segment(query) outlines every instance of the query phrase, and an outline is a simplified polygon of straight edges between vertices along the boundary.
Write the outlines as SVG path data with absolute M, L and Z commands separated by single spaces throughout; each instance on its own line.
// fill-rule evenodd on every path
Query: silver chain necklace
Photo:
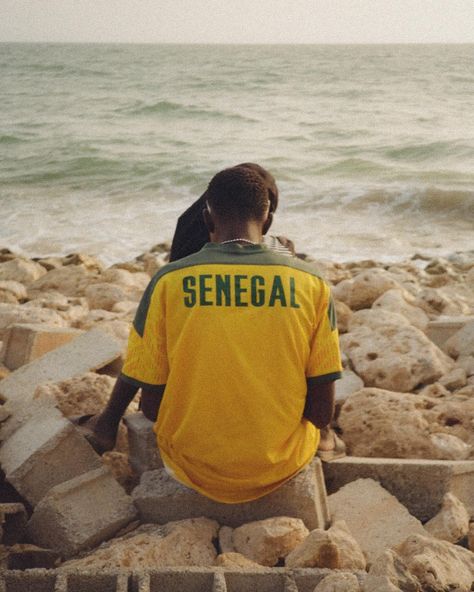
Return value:
M 221 245 L 226 244 L 238 242 L 244 242 L 253 245 L 258 245 L 259 243 L 243 238 L 233 238 L 235 239 L 231 239 L 220 242 Z

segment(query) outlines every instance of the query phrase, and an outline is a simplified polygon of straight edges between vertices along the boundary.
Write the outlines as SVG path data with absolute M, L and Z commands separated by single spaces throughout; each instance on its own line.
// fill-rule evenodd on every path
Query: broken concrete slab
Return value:
M 54 407 L 29 420 L 13 433 L 0 447 L 0 464 L 5 473 L 7 481 L 34 507 L 52 487 L 79 475 L 102 466 L 100 458 L 70 422 Z
M 128 415 L 124 418 L 124 422 L 127 427 L 128 433 L 129 455 L 129 462 L 134 472 L 139 475 L 147 471 L 158 469 L 163 467 L 163 463 L 157 445 L 156 436 L 153 430 L 154 423 L 146 418 L 141 411 L 137 413 Z
M 16 324 L 9 327 L 4 335 L 3 342 L 3 363 L 9 370 L 14 370 L 71 341 L 84 332 L 77 329 L 55 327 L 51 327 L 40 324 Z
M 62 346 L 23 366 L 10 374 L 0 382 L 0 399 L 6 399 L 5 407 L 12 416 L 2 427 L 0 434 L 0 439 L 5 439 L 27 420 L 37 414 L 38 410 L 45 406 L 44 401 L 38 401 L 34 399 L 34 392 L 38 386 L 47 382 L 57 382 L 93 371 L 102 368 L 120 356 L 122 352 L 122 345 L 116 340 L 99 329 L 93 329 Z
M 425 331 L 427 337 L 441 349 L 447 352 L 446 342 L 469 322 L 474 320 L 474 316 L 442 316 L 429 322 Z
M 403 542 L 408 537 L 415 534 L 427 535 L 420 521 L 410 514 L 406 508 L 392 495 L 377 482 L 371 479 L 359 479 L 344 486 L 337 492 L 328 497 L 328 503 L 332 522 L 341 520 L 345 521 L 352 535 L 359 544 L 367 559 L 369 565 L 385 550 Z
M 0 393 L 7 401 L 18 399 L 24 400 L 32 397 L 37 386 L 46 382 L 56 382 L 102 368 L 120 356 L 122 352 L 122 345 L 108 334 L 99 329 L 92 329 L 64 345 L 13 372 L 0 382 Z
M 424 522 L 432 518 L 440 510 L 445 494 L 451 492 L 464 504 L 472 520 L 474 520 L 474 460 L 456 461 L 442 460 L 373 458 L 348 456 L 323 465 L 328 493 L 332 494 L 348 483 L 360 478 L 369 478 L 377 481 L 403 504 L 413 516 Z
M 120 529 L 136 518 L 137 513 L 132 501 L 107 469 L 101 468 L 87 473 L 52 488 L 36 507 L 27 527 L 28 536 L 35 544 L 55 550 L 65 557 L 69 557 L 83 550 L 94 546 L 111 537 Z
M 329 518 L 324 480 L 320 461 L 316 458 L 312 463 L 291 480 L 275 491 L 257 500 L 239 504 L 225 504 L 213 501 L 175 481 L 163 468 L 143 473 L 139 486 L 133 491 L 132 496 L 143 520 L 148 522 L 163 523 L 175 520 L 204 516 L 217 520 L 222 525 L 236 527 L 245 523 L 272 517 L 281 516 L 300 518 L 310 530 L 317 528 L 326 528 L 329 522 Z
M 22 539 L 26 528 L 27 520 L 27 514 L 24 505 L 20 503 L 0 503 L 0 543 L 4 545 L 13 545 Z

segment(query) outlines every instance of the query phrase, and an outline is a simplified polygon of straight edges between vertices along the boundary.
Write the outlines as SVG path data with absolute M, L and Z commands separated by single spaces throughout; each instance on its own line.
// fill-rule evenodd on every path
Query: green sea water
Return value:
M 246 161 L 257 162 L 274 173 L 281 192 L 281 204 L 274 230 L 293 238 L 298 250 L 320 257 L 346 260 L 364 258 L 399 259 L 418 251 L 434 254 L 474 248 L 474 45 L 362 46 L 235 46 L 0 44 L 0 244 L 33 255 L 57 254 L 78 250 L 100 255 L 107 262 L 130 258 L 153 244 L 171 238 L 177 215 L 202 193 L 213 174 L 224 167 Z

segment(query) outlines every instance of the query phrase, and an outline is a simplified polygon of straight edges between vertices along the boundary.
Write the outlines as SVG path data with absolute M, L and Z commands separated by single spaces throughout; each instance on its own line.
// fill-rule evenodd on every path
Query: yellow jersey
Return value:
M 333 381 L 341 376 L 341 365 L 334 308 L 328 286 L 308 263 L 275 252 L 262 245 L 249 245 L 208 243 L 199 252 L 164 266 L 152 279 L 141 300 L 130 334 L 128 352 L 122 372 L 123 380 L 162 396 L 155 432 L 162 459 L 180 481 L 210 498 L 225 503 L 238 503 L 256 499 L 274 490 L 301 470 L 314 456 L 319 440 L 319 431 L 303 415 L 308 383 Z

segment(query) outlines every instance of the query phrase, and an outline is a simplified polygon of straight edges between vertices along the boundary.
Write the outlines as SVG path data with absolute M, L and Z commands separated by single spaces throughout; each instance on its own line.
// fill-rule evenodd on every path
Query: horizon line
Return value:
M 354 45 L 363 46 L 425 45 L 474 45 L 474 41 L 395 41 L 373 42 L 361 42 L 357 41 L 347 42 L 211 42 L 162 41 L 83 41 L 79 40 L 73 41 L 57 40 L 53 41 L 43 40 L 0 40 L 0 44 L 43 44 L 72 45 L 151 45 L 190 46 L 350 46 Z

